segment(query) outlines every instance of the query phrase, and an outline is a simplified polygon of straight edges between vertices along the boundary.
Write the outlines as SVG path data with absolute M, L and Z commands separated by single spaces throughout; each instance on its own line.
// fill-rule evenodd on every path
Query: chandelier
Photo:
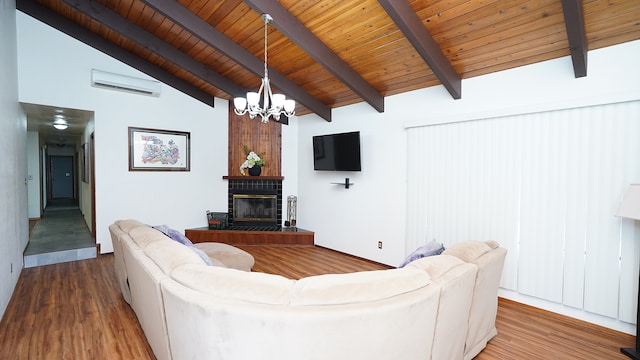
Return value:
M 295 100 L 287 100 L 283 94 L 273 94 L 271 89 L 268 75 L 267 56 L 267 25 L 271 23 L 274 19 L 268 14 L 261 14 L 264 21 L 264 76 L 258 92 L 248 92 L 246 98 L 242 97 L 238 97 L 234 98 L 234 112 L 238 115 L 242 116 L 248 112 L 251 119 L 253 119 L 260 114 L 263 123 L 268 123 L 271 116 L 278 122 L 282 113 L 288 117 L 295 115 Z M 259 103 L 262 96 L 262 104 Z

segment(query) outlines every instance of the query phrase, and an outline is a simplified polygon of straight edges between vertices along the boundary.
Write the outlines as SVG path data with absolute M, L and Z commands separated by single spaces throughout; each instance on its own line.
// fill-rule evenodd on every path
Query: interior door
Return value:
M 51 199 L 64 198 L 73 198 L 74 193 L 73 156 L 50 156 L 51 182 Z

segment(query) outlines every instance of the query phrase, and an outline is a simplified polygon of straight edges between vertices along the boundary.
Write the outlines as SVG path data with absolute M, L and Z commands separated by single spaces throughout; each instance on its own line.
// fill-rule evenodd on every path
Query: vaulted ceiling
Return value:
M 262 13 L 268 13 L 275 19 L 268 29 L 268 55 L 269 73 L 273 88 L 296 100 L 298 115 L 313 112 L 330 122 L 332 108 L 365 101 L 378 112 L 384 111 L 384 97 L 426 87 L 444 85 L 453 101 L 465 96 L 460 80 L 565 56 L 571 56 L 575 77 L 589 76 L 587 51 L 630 41 L 640 39 L 640 0 L 548 0 L 526 1 L 504 0 L 471 1 L 465 0 L 214 0 L 98 0 L 16 0 L 18 9 L 199 100 L 212 105 L 214 97 L 229 99 L 258 89 L 263 72 L 264 40 Z

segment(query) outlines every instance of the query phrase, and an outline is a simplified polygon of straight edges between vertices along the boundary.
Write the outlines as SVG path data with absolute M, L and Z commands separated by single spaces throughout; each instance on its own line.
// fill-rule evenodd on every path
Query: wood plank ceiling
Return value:
M 575 77 L 588 76 L 587 51 L 640 39 L 640 0 L 548 0 L 526 1 L 504 0 L 475 1 L 459 0 L 366 0 L 354 1 L 332 0 L 183 0 L 179 1 L 145 0 L 16 0 L 18 9 L 208 104 L 212 104 L 212 97 L 230 99 L 258 89 L 263 70 L 264 25 L 260 15 L 265 12 L 273 16 L 274 22 L 268 29 L 268 55 L 269 73 L 274 91 L 279 90 L 297 101 L 296 113 L 300 115 L 313 112 L 330 122 L 332 108 L 365 101 L 379 112 L 384 111 L 384 97 L 426 87 L 443 84 L 454 100 L 464 96 L 460 80 L 560 57 L 572 56 Z

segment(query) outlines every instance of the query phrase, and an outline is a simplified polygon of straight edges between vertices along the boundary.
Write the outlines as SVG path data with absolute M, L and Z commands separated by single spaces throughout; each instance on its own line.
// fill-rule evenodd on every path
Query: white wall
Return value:
M 84 218 L 85 222 L 91 231 L 92 223 L 92 202 L 91 196 L 92 192 L 90 168 L 90 164 L 86 169 L 90 172 L 87 176 L 88 182 L 84 182 L 81 175 L 79 177 L 79 206 Z M 86 144 L 85 149 L 89 154 L 91 153 L 90 143 L 91 135 L 94 131 L 95 126 L 94 116 L 92 116 L 86 126 L 82 139 L 82 143 Z M 89 156 L 89 161 L 91 161 L 91 154 Z M 82 174 L 82 169 L 78 172 Z M 84 163 L 78 162 L 84 165 Z
M 29 131 L 27 134 L 27 166 L 28 186 L 27 190 L 28 194 L 28 217 L 31 219 L 40 218 L 40 158 L 39 135 L 37 132 Z
M 421 154 L 407 154 L 407 137 L 405 128 L 435 124 L 446 123 L 626 101 L 640 98 L 640 70 L 635 63 L 640 56 L 640 40 L 589 52 L 588 77 L 574 79 L 571 59 L 567 57 L 462 81 L 462 100 L 453 100 L 442 86 L 429 88 L 385 98 L 385 112 L 379 115 L 364 103 L 333 109 L 333 122 L 329 123 L 312 114 L 299 118 L 298 152 L 299 162 L 299 216 L 302 226 L 315 231 L 317 244 L 392 265 L 398 265 L 415 246 L 429 240 L 420 234 L 409 233 L 406 227 L 406 212 L 407 172 L 412 163 L 421 161 Z M 362 135 L 363 169 L 361 173 L 326 173 L 313 171 L 311 137 L 317 134 L 342 132 L 348 130 L 360 130 Z M 536 306 L 571 315 L 576 314 L 570 309 L 555 306 L 552 302 L 536 302 Z M 350 190 L 328 184 L 333 181 L 340 181 L 349 176 L 355 184 Z M 604 321 L 605 325 L 629 332 L 632 327 L 623 324 Z M 382 251 L 375 248 L 378 240 L 385 242 Z
M 314 115 L 307 115 L 295 120 L 299 125 L 298 160 L 298 226 L 315 232 L 315 244 L 391 265 L 399 265 L 404 257 L 405 239 L 406 150 L 406 136 L 402 118 L 398 116 L 393 100 L 386 98 L 385 113 L 378 113 L 365 103 L 333 109 L 332 122 L 327 122 Z M 312 136 L 351 131 L 360 130 L 362 172 L 330 172 L 313 170 Z M 348 189 L 331 183 L 344 183 L 346 177 L 354 184 Z M 383 241 L 383 249 L 378 249 L 378 241 Z
M 16 31 L 15 26 L 16 20 L 15 1 L 0 1 L 0 65 L 0 122 L 0 152 L 3 156 L 3 161 L 0 161 L 0 198 L 2 202 L 0 209 L 0 280 L 0 317 L 3 315 L 16 285 L 23 263 L 22 255 L 28 240 L 27 184 L 26 147 L 27 136 L 26 131 L 26 119 L 18 104 L 18 84 L 16 50 Z
M 282 155 L 281 159 L 282 163 L 281 168 L 281 173 L 284 178 L 283 183 L 283 221 L 286 220 L 286 198 L 290 195 L 298 195 L 298 163 L 299 159 L 298 142 L 298 125 L 299 123 L 297 117 L 289 120 L 289 125 L 282 125 Z
M 178 230 L 206 225 L 206 210 L 226 209 L 227 183 L 221 177 L 227 173 L 227 137 L 228 133 L 227 102 L 216 98 L 215 109 L 191 98 L 166 85 L 162 85 L 162 94 L 159 98 L 90 87 L 91 68 L 142 78 L 147 76 L 37 21 L 22 13 L 17 12 L 18 60 L 20 65 L 18 69 L 20 101 L 32 103 L 94 111 L 96 186 L 96 236 L 102 252 L 112 252 L 112 246 L 107 227 L 117 219 L 135 218 L 149 224 L 166 224 Z M 191 172 L 128 172 L 128 130 L 128 126 L 191 132 Z

